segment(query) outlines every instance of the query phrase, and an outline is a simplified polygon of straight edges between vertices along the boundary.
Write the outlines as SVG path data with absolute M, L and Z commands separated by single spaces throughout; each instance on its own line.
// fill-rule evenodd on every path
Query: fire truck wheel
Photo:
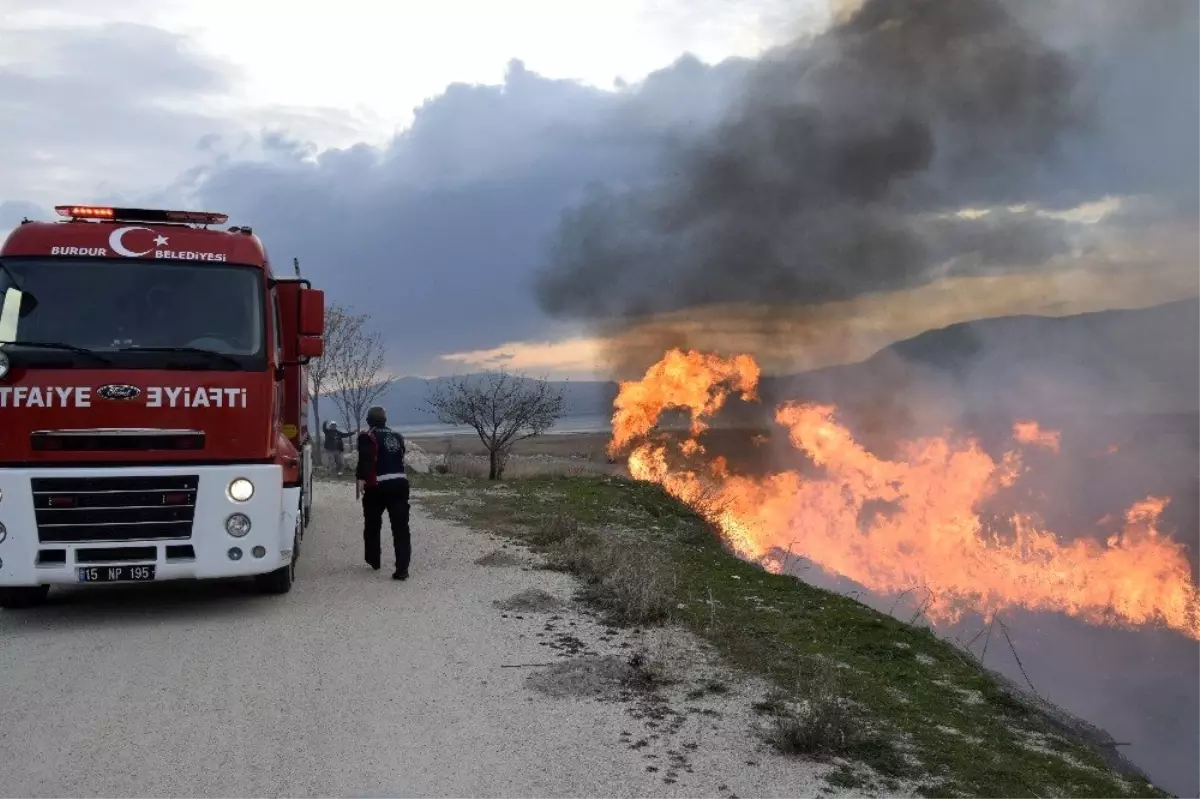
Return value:
M 295 578 L 296 563 L 299 553 L 299 536 L 298 531 L 293 540 L 292 558 L 288 565 L 266 574 L 255 576 L 256 585 L 259 591 L 266 594 L 285 594 L 291 591 Z
M 44 602 L 48 595 L 50 587 L 46 585 L 29 587 L 25 586 L 0 588 L 0 608 L 9 609 L 22 609 L 34 607 Z

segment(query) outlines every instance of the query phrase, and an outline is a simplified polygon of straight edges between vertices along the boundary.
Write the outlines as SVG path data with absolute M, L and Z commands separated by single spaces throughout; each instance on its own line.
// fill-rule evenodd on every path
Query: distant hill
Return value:
M 1200 360 L 1200 301 L 1191 299 L 1143 309 L 1105 311 L 1058 318 L 1023 316 L 979 320 L 925 333 L 889 347 L 894 354 L 910 362 L 925 364 L 964 379 L 984 368 L 1000 370 L 1001 376 L 1011 377 L 1016 370 L 1030 367 L 1068 369 L 1071 374 L 1091 373 L 1097 380 L 1148 383 L 1168 389 L 1184 387 L 1189 401 L 1197 400 L 1196 385 L 1179 382 L 1195 381 Z
M 1142 309 L 1105 311 L 1062 317 L 1014 316 L 978 320 L 929 331 L 889 346 L 862 362 L 764 381 L 763 396 L 770 401 L 799 397 L 853 404 L 889 402 L 951 406 L 962 412 L 1046 415 L 1134 413 L 1192 413 L 1200 411 L 1200 299 L 1190 299 Z

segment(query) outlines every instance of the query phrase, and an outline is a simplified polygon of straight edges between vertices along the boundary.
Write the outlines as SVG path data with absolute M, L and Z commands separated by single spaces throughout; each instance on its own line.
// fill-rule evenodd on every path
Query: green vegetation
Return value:
M 655 486 L 608 477 L 527 479 L 499 484 L 441 475 L 413 475 L 414 487 L 431 491 L 418 499 L 434 514 L 513 537 L 546 556 L 547 567 L 576 573 L 584 583 L 583 595 L 619 623 L 642 624 L 670 621 L 683 625 L 716 646 L 731 664 L 771 680 L 780 693 L 755 707 L 763 720 L 765 737 L 781 752 L 810 757 L 838 756 L 870 768 L 841 766 L 830 778 L 832 784 L 847 787 L 871 785 L 894 789 L 903 781 L 928 796 L 1166 796 L 1151 785 L 1119 777 L 1087 744 L 1066 738 L 1037 713 L 998 684 L 968 656 L 924 629 L 912 627 L 852 600 L 761 569 L 729 555 L 704 521 Z M 696 690 L 720 692 L 725 687 L 715 683 Z

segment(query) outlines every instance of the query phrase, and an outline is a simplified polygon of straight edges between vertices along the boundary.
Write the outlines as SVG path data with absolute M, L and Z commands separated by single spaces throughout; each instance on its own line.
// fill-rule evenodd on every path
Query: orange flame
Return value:
M 1060 451 L 1061 433 L 1057 431 L 1043 431 L 1037 421 L 1026 420 L 1015 422 L 1013 429 L 1014 439 L 1022 443 L 1043 447 L 1056 453 Z
M 732 475 L 724 459 L 708 458 L 696 438 L 733 392 L 753 400 L 760 370 L 749 355 L 728 359 L 692 351 L 671 350 L 638 381 L 623 382 L 614 405 L 612 455 L 633 444 L 627 463 L 634 479 L 655 482 L 711 520 L 737 555 L 777 572 L 783 568 L 778 552 L 804 557 L 879 594 L 898 594 L 920 586 L 929 592 L 925 613 L 935 622 L 953 622 L 973 608 L 989 613 L 1007 606 L 1061 612 L 1100 624 L 1162 624 L 1200 640 L 1199 595 L 1192 579 L 1184 545 L 1160 534 L 1157 524 L 1168 499 L 1150 496 L 1126 510 L 1123 530 L 1103 543 L 1087 538 L 1064 542 L 1026 515 L 1015 515 L 1009 536 L 985 528 L 977 508 L 999 488 L 1014 483 L 1022 466 L 1018 452 L 1008 452 L 997 462 L 972 440 L 957 444 L 942 436 L 903 442 L 898 460 L 885 460 L 864 449 L 836 419 L 835 406 L 786 402 L 777 408 L 774 420 L 788 430 L 791 445 L 824 470 L 824 478 L 805 477 L 791 470 L 760 477 Z M 691 436 L 680 450 L 689 466 L 673 466 L 668 446 L 648 438 L 660 416 L 667 409 L 686 409 L 692 414 Z M 1034 421 L 1015 425 L 1014 439 L 1058 450 L 1059 433 L 1041 431 Z

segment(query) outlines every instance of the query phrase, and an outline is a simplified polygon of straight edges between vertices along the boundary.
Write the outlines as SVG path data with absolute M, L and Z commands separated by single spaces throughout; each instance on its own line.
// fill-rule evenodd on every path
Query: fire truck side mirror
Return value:
M 324 292 L 316 289 L 305 289 L 300 292 L 300 305 L 299 334 L 303 337 L 316 337 L 319 342 L 324 333 Z M 302 337 L 301 342 L 301 355 L 305 354 L 303 350 L 304 346 Z M 311 357 L 320 357 L 318 354 Z
M 320 358 L 323 354 L 323 338 L 319 336 L 301 336 L 298 341 L 298 354 L 301 359 L 306 361 L 313 358 Z

